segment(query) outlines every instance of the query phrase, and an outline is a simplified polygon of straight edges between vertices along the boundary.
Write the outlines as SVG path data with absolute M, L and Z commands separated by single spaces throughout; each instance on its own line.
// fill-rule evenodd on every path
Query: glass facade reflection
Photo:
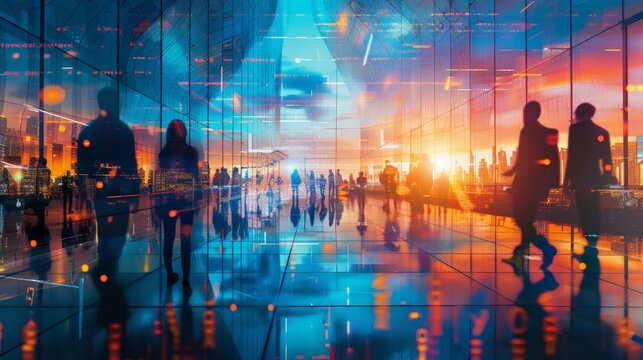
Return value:
M 0 0 L 0 358 L 54 358 L 49 349 L 60 348 L 62 358 L 139 358 L 190 357 L 232 359 L 547 358 L 640 358 L 643 353 L 642 239 L 643 173 L 643 1 L 637 0 L 55 0 Z M 502 175 L 517 165 L 524 105 L 535 100 L 542 106 L 541 124 L 557 130 L 561 174 L 568 165 L 570 129 L 578 104 L 589 102 L 596 107 L 594 121 L 610 133 L 612 162 L 607 164 L 617 181 L 599 192 L 600 234 L 583 232 L 574 193 L 555 185 L 539 204 L 533 227 L 539 237 L 529 238 L 515 220 L 513 177 Z M 558 249 L 549 267 L 546 251 L 515 252 L 524 243 L 537 245 L 541 237 Z M 113 114 L 96 96 L 107 87 L 115 90 Z M 134 155 L 122 161 L 132 130 Z M 515 256 L 525 258 L 526 266 L 513 263 Z

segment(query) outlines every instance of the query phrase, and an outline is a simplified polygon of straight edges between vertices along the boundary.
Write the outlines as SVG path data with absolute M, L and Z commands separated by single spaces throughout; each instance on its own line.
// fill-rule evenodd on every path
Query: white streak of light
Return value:
M 44 110 L 32 107 L 31 106 L 27 106 L 27 110 L 34 112 L 41 112 L 48 115 L 58 118 L 62 119 L 75 123 L 79 124 L 83 126 L 87 126 L 88 125 L 84 123 L 61 115 Z
M 364 56 L 363 63 L 362 65 L 365 66 L 367 62 L 371 47 L 373 38 L 373 34 L 371 32 L 369 38 L 369 39 L 366 51 Z

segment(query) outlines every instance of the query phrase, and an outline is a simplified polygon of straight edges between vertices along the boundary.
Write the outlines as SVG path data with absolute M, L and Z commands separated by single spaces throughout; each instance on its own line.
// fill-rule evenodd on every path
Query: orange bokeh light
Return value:
M 107 282 L 108 278 L 109 277 L 105 274 L 101 274 L 99 277 L 99 280 L 103 283 Z
M 32 248 L 35 248 L 37 245 L 37 241 L 35 240 L 30 240 L 30 242 L 29 243 Z
M 91 144 L 90 140 L 86 139 L 84 141 L 83 139 L 82 145 L 85 147 L 89 147 Z
M 171 218 L 173 218 L 177 216 L 178 215 L 178 211 L 176 210 L 171 210 L 168 212 L 168 216 Z
M 40 95 L 45 105 L 57 105 L 63 102 L 65 98 L 66 94 L 65 90 L 61 86 L 55 85 L 46 85 L 41 91 Z
M 236 304 L 232 304 L 230 305 L 230 309 L 232 312 L 236 312 L 237 310 L 237 306 Z

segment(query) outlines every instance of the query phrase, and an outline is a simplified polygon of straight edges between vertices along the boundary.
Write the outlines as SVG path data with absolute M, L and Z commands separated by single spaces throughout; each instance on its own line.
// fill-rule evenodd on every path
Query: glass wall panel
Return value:
M 576 45 L 602 32 L 607 30 L 622 21 L 622 4 L 623 0 L 603 0 L 599 1 L 585 0 L 572 0 L 571 10 L 572 26 L 572 44 Z

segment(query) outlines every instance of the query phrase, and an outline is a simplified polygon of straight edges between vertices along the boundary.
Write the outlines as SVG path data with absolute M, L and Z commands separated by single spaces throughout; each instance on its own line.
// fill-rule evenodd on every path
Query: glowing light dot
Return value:
M 35 248 L 37 245 L 37 241 L 35 240 L 30 240 L 30 242 L 29 243 L 32 248 Z
M 612 169 L 612 168 L 611 164 L 606 164 L 604 167 L 605 171 L 611 171 Z
M 99 280 L 103 283 L 107 282 L 108 278 L 109 277 L 105 274 L 101 274 L 99 277 Z
M 587 268 L 587 264 L 583 262 L 582 261 L 579 265 L 579 269 L 581 270 L 585 270 Z
M 19 60 L 21 56 L 20 53 L 16 52 L 12 54 L 12 59 L 17 60 L 18 58 Z
M 88 272 L 89 270 L 89 266 L 87 264 L 83 264 L 82 266 L 81 264 L 81 270 L 84 272 Z
M 66 129 L 64 125 L 59 125 L 58 128 L 58 132 L 65 132 Z
M 295 63 L 299 64 L 300 62 L 301 64 L 301 59 L 300 58 L 296 58 L 294 59 Z
M 631 84 L 629 84 L 626 86 L 626 90 L 629 92 L 631 92 L 635 91 L 636 88 L 635 85 Z
M 66 94 L 64 89 L 60 86 L 56 85 L 46 85 L 41 91 L 40 95 L 45 105 L 57 105 L 63 102 L 65 98 Z
M 236 312 L 237 310 L 237 306 L 236 304 L 232 304 L 230 305 L 230 309 L 232 312 Z
M 108 216 L 107 218 L 107 222 L 110 223 L 114 222 L 113 221 L 113 217 L 112 216 Z
M 548 166 L 549 165 L 551 164 L 551 160 L 547 158 L 548 159 L 544 159 L 543 162 L 543 164 Z
M 268 304 L 267 307 L 268 311 L 272 312 L 273 310 L 274 312 L 274 305 L 272 304 Z
M 30 142 L 32 140 L 31 136 L 27 135 L 25 138 L 25 141 Z
M 97 181 L 96 183 L 96 187 L 97 189 L 101 189 L 105 186 L 104 185 L 102 181 Z
M 82 145 L 85 147 L 89 147 L 91 144 L 90 140 L 86 139 L 84 141 L 83 139 Z
M 602 135 L 598 135 L 597 137 L 597 141 L 601 143 L 604 142 L 605 138 L 604 135 L 600 134 Z
M 107 117 L 107 113 L 108 114 L 106 110 L 102 109 L 101 109 L 99 113 L 101 115 L 99 116 L 106 117 Z
M 410 313 L 409 314 L 409 319 L 414 320 L 414 319 L 418 319 L 420 318 L 420 314 L 417 312 L 412 312 Z
M 177 216 L 178 215 L 178 211 L 176 210 L 171 210 L 168 212 L 168 216 L 171 218 L 173 218 Z

